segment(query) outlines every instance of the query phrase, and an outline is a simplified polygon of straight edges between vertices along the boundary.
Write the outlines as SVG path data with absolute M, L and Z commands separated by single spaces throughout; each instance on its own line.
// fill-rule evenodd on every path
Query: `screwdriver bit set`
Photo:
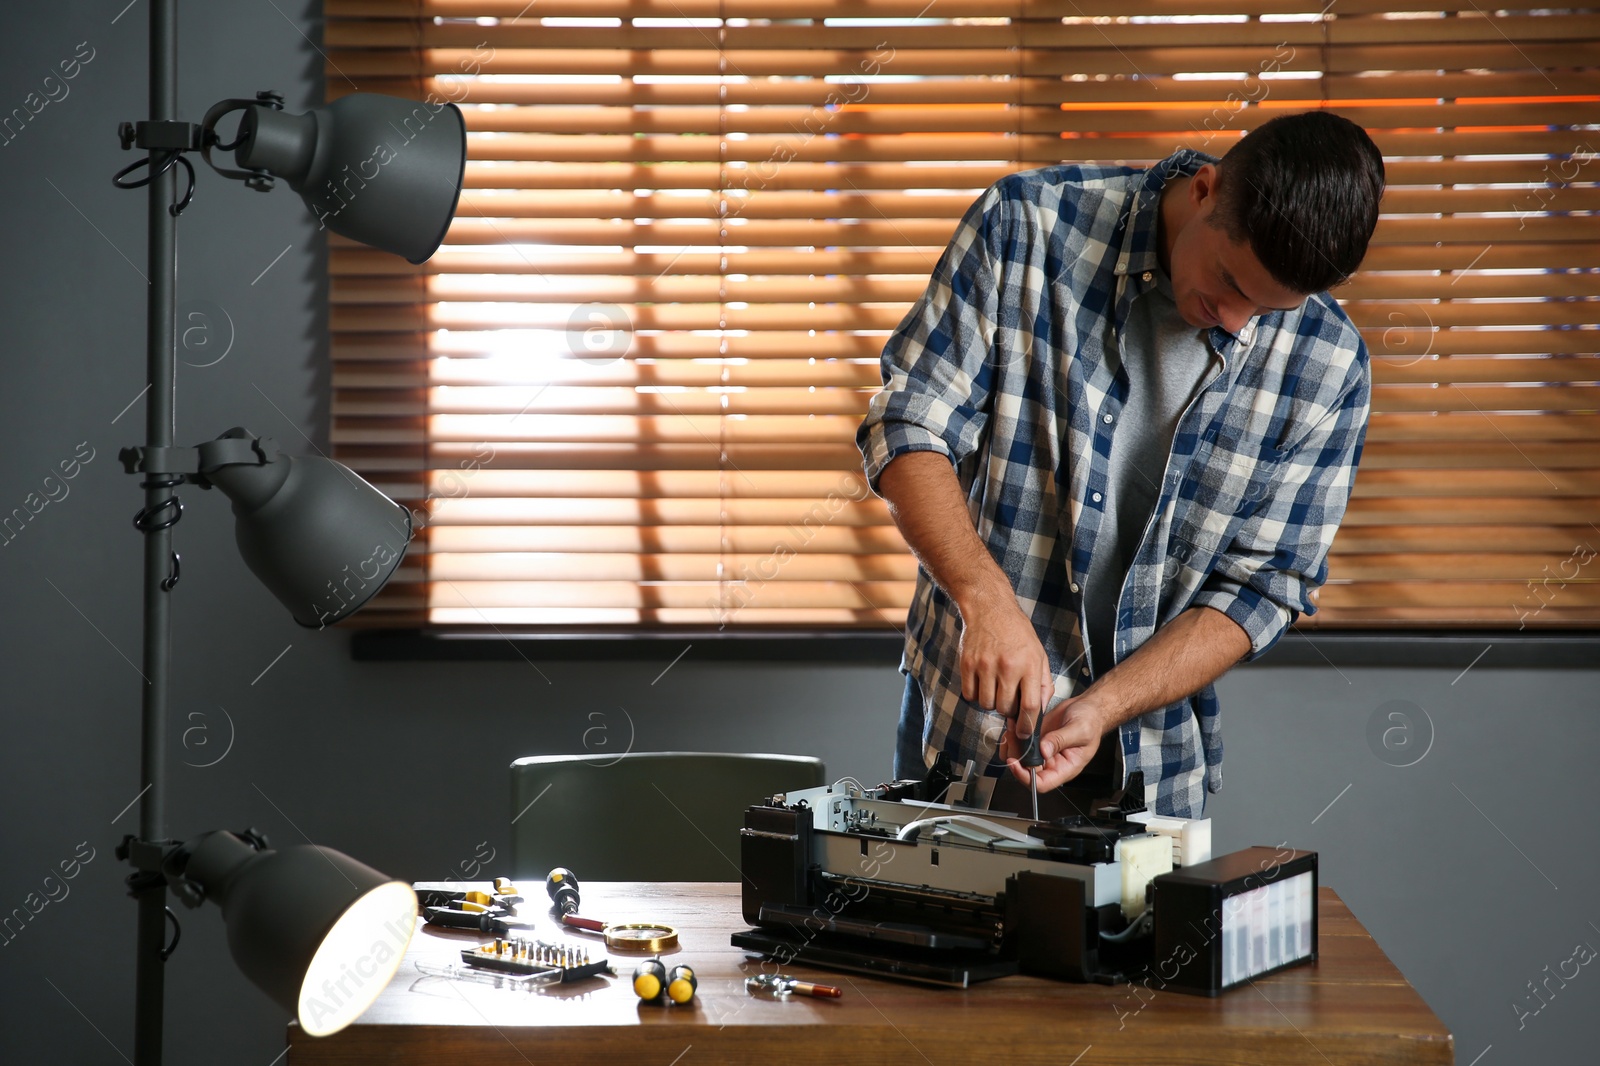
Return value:
M 555 944 L 520 938 L 497 938 L 494 942 L 461 951 L 463 963 L 476 968 L 540 978 L 542 983 L 564 983 L 613 972 L 609 960 L 602 957 L 593 960 L 584 946 Z

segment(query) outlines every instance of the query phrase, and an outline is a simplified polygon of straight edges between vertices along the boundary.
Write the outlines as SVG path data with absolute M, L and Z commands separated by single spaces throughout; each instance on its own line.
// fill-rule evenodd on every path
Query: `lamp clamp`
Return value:
M 190 908 L 197 907 L 206 898 L 203 887 L 182 878 L 180 873 L 175 874 L 174 865 L 180 872 L 182 863 L 187 857 L 186 845 L 174 840 L 143 840 L 129 833 L 115 849 L 117 859 L 131 863 L 135 870 L 125 878 L 129 895 L 136 898 L 148 890 L 164 885 L 171 888 L 180 901 Z
M 149 120 L 136 122 L 124 122 L 119 125 L 119 140 L 124 151 L 135 148 L 176 152 L 197 151 L 203 146 L 203 132 L 200 124 L 171 120 Z
M 141 473 L 157 475 L 191 475 L 199 472 L 199 452 L 197 448 L 187 447 L 128 447 L 119 451 L 119 459 L 123 464 L 125 472 L 130 474 Z
M 125 878 L 129 896 L 139 899 L 152 891 L 170 887 L 186 906 L 195 907 L 204 899 L 204 889 L 189 882 L 175 882 L 167 871 L 167 865 L 184 846 L 173 840 L 149 841 L 127 834 L 115 850 L 117 859 L 132 862 L 136 870 Z M 181 938 L 181 927 L 171 907 L 162 906 L 165 918 L 172 926 L 172 938 L 160 948 L 158 954 L 162 962 L 167 961 L 176 949 Z
M 172 840 L 145 840 L 128 833 L 116 847 L 115 854 L 119 860 L 129 862 L 136 870 L 146 873 L 160 873 L 171 854 L 180 847 L 179 842 Z
M 264 465 L 277 461 L 283 452 L 274 439 L 248 436 L 225 435 L 195 447 L 131 447 L 122 449 L 118 454 L 127 474 L 141 473 L 154 476 L 179 475 L 185 480 L 206 487 L 210 486 L 203 475 L 226 466 L 237 465 Z M 228 434 L 243 433 L 243 430 L 230 430 Z
M 192 201 L 196 188 L 194 167 L 184 153 L 202 149 L 204 142 L 204 130 L 196 124 L 172 120 L 121 122 L 118 128 L 119 143 L 124 151 L 137 147 L 145 149 L 151 154 L 135 160 L 113 175 L 113 185 L 124 190 L 144 187 L 176 165 L 181 166 L 187 177 L 187 185 L 178 201 L 168 205 L 167 209 L 174 218 L 182 213 Z M 142 177 L 132 177 L 141 170 L 146 171 Z

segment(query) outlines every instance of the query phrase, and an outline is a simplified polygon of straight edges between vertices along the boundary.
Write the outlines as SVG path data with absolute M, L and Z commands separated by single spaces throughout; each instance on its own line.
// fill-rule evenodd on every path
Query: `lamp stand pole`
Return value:
M 185 153 L 197 152 L 219 172 L 261 192 L 272 188 L 275 175 L 260 166 L 241 171 L 214 166 L 210 152 L 254 149 L 262 122 L 285 136 L 294 132 L 310 157 L 318 123 L 310 116 L 279 117 L 283 98 L 267 90 L 252 100 L 225 100 L 211 109 L 202 124 L 178 121 L 177 0 L 150 0 L 148 120 L 118 126 L 123 149 L 144 148 L 147 154 L 113 176 L 117 188 L 147 187 L 147 380 L 145 445 L 118 454 L 127 472 L 143 474 L 144 505 L 133 520 L 143 539 L 141 766 L 138 831 L 123 838 L 116 855 L 133 866 L 126 885 L 138 904 L 134 1066 L 159 1066 L 163 1054 L 164 966 L 178 942 L 178 924 L 168 905 L 169 892 L 188 907 L 204 901 L 207 886 L 184 877 L 190 851 L 167 835 L 165 800 L 170 651 L 170 594 L 179 577 L 172 530 L 183 510 L 174 489 L 187 482 L 217 488 L 234 500 L 240 538 L 248 526 L 246 514 L 261 506 L 287 483 L 291 468 L 272 443 L 236 429 L 195 448 L 175 448 L 177 217 L 195 193 L 195 171 Z M 410 540 L 410 514 L 331 459 L 302 459 L 293 496 L 302 511 L 315 511 L 320 524 L 282 557 L 266 552 L 248 563 L 304 625 L 320 626 L 358 609 L 364 598 L 324 611 L 321 581 L 333 567 L 380 565 L 380 549 L 368 549 L 403 517 Z M 450 103 L 450 132 L 440 132 L 418 161 L 423 165 L 408 183 L 394 179 L 363 197 L 363 218 L 351 223 L 363 240 L 421 263 L 436 249 L 455 207 L 465 159 L 465 128 L 459 109 Z M 341 109 L 356 131 L 413 110 L 409 102 L 357 93 Z M 414 225 L 393 234 L 376 220 L 413 217 L 416 203 L 445 207 L 428 178 L 437 171 L 449 172 L 451 197 L 440 227 Z M 215 123 L 234 110 L 246 110 L 235 143 L 223 146 L 214 132 Z M 404 551 L 405 540 L 382 561 L 373 592 L 391 576 Z M 251 977 L 277 996 L 275 971 Z M 265 845 L 257 833 L 235 834 L 258 851 Z M 188 181 L 181 200 L 177 197 L 180 166 Z M 284 537 L 283 529 L 270 529 L 260 537 Z M 365 873 L 385 884 L 384 876 L 360 866 Z M 330 495 L 329 478 L 340 494 Z
M 142 703 L 141 792 L 136 867 L 166 843 L 165 774 L 170 636 L 169 586 L 163 587 L 172 564 L 172 520 L 176 519 L 175 476 L 146 472 L 144 515 L 153 520 L 141 523 L 144 553 L 142 670 L 145 680 Z M 173 214 L 178 168 L 160 165 L 164 151 L 151 147 L 147 196 L 147 351 L 146 444 L 152 456 L 172 447 L 175 435 L 176 218 Z M 135 1039 L 134 1066 L 158 1066 L 162 1059 L 167 895 L 165 879 L 146 869 L 129 877 L 131 893 L 138 901 Z M 177 120 L 177 0 L 151 0 L 149 20 L 149 117 L 156 122 Z

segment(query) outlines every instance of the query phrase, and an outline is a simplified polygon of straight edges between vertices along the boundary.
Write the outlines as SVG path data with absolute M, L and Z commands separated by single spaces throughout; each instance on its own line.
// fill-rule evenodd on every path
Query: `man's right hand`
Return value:
M 960 678 L 963 699 L 985 709 L 996 710 L 1008 719 L 1019 717 L 1032 724 L 1043 707 L 1047 706 L 1054 687 L 1049 661 L 1033 627 L 1006 588 L 1005 593 L 960 606 L 963 623 L 960 644 Z
M 895 522 L 922 566 L 956 603 L 963 620 L 959 666 L 963 699 L 1013 719 L 1020 711 L 1030 723 L 1053 694 L 1054 684 L 1047 657 L 1033 627 L 1017 603 L 1011 584 L 978 535 L 950 460 L 941 453 L 922 451 L 899 455 L 882 471 L 878 490 L 888 502 Z

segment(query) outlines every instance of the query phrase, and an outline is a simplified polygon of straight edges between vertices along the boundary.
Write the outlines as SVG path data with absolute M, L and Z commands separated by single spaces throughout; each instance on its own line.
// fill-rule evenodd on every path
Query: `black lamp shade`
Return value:
M 418 901 L 411 887 L 332 849 L 311 845 L 259 851 L 233 833 L 212 831 L 195 841 L 183 875 L 204 888 L 207 899 L 221 904 L 231 953 L 243 974 L 294 1017 L 308 1034 L 321 1037 L 342 1029 L 362 1013 L 389 982 L 398 967 L 415 928 Z
M 207 472 L 206 478 L 233 501 L 236 542 L 246 565 L 303 626 L 319 628 L 336 623 L 356 611 L 380 589 L 398 567 L 412 534 L 411 513 L 345 466 L 326 457 L 277 455 L 269 463 L 235 463 Z M 223 437 L 251 437 L 247 430 L 233 429 Z
M 466 150 L 464 118 L 456 105 L 435 98 L 423 103 L 379 94 L 356 93 L 297 116 L 263 106 L 245 108 L 240 127 L 241 143 L 234 157 L 243 168 L 263 170 L 288 182 L 322 224 L 336 233 L 369 246 L 400 255 L 413 263 L 424 262 L 437 250 L 453 217 L 462 183 Z

